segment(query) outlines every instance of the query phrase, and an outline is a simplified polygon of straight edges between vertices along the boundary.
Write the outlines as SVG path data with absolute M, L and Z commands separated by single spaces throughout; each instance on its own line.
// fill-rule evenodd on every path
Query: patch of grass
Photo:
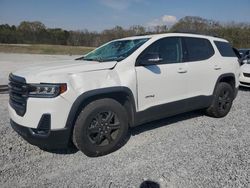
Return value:
M 54 45 L 34 44 L 28 45 L 16 44 L 0 44 L 0 52 L 11 53 L 20 53 L 39 54 L 56 54 L 75 55 L 81 55 L 85 54 L 94 49 L 93 47 L 72 46 L 60 45 Z

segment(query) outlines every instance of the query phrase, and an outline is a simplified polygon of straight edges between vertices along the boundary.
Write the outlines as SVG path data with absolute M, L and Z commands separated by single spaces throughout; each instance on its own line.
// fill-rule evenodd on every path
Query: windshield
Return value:
M 91 52 L 84 57 L 83 60 L 94 61 L 104 62 L 107 61 L 120 61 L 126 58 L 130 55 L 143 44 L 150 38 L 141 38 L 143 39 L 125 40 L 119 40 L 108 43 L 97 49 Z

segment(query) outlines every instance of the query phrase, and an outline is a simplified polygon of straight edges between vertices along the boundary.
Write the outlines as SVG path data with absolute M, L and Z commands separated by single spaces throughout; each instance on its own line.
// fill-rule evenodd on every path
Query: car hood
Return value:
M 30 67 L 14 72 L 13 74 L 25 78 L 27 82 L 31 82 L 39 80 L 38 78 L 40 78 L 41 82 L 44 81 L 44 78 L 54 78 L 59 75 L 62 76 L 84 72 L 97 71 L 110 69 L 114 68 L 117 63 L 116 61 L 106 62 L 87 61 L 79 60 L 69 60 L 65 61 L 51 62 L 47 62 L 43 64 Z
M 250 73 L 250 64 L 245 64 L 241 66 L 241 71 L 245 73 Z

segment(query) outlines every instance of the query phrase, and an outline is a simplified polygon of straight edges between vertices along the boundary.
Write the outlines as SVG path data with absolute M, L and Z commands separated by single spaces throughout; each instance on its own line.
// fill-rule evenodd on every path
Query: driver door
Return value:
M 150 45 L 137 59 L 136 65 L 137 81 L 138 89 L 137 87 L 138 97 L 138 107 L 139 111 L 143 111 L 157 106 L 163 110 L 165 109 L 161 107 L 168 107 L 175 111 L 182 110 L 179 108 L 185 108 L 186 102 L 181 100 L 185 99 L 188 95 L 188 87 L 187 83 L 188 79 L 188 71 L 187 64 L 183 63 L 182 42 L 180 37 L 168 37 L 159 40 Z M 157 53 L 159 57 L 152 59 L 152 57 L 156 56 Z M 153 56 L 150 54 L 154 54 Z M 147 59 L 150 57 L 151 59 Z

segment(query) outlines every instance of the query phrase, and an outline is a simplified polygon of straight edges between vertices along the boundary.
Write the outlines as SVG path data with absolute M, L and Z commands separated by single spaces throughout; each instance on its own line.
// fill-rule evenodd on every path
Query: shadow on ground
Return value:
M 7 94 L 8 92 L 8 85 L 0 85 L 0 94 Z
M 148 180 L 143 182 L 142 182 L 140 186 L 140 188 L 160 188 L 160 185 L 156 182 Z
M 42 148 L 39 149 L 42 149 L 44 151 L 55 154 L 68 155 L 77 153 L 79 151 L 73 144 L 73 143 L 69 145 L 68 148 L 60 149 L 55 149 L 51 150 Z
M 244 91 L 250 91 L 250 87 L 244 87 L 240 86 L 239 89 L 239 90 Z

